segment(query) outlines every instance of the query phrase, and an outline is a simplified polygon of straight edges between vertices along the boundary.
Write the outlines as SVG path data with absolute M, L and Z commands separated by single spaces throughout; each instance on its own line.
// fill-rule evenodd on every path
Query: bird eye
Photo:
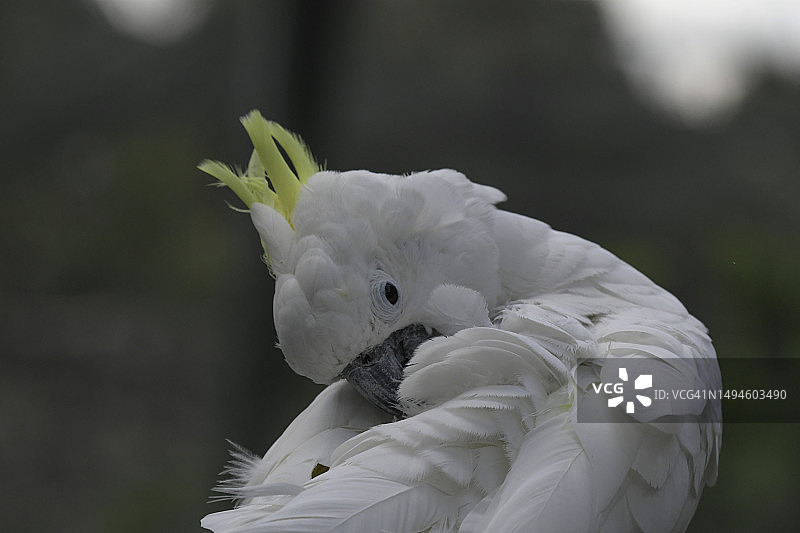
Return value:
M 372 309 L 375 315 L 384 322 L 392 322 L 401 314 L 402 293 L 397 284 L 390 276 L 381 270 L 377 270 L 373 275 L 370 281 L 370 289 L 372 304 Z
M 399 298 L 399 294 L 397 289 L 394 284 L 388 281 L 384 283 L 384 288 L 383 290 L 384 296 L 389 303 L 393 305 L 397 304 Z

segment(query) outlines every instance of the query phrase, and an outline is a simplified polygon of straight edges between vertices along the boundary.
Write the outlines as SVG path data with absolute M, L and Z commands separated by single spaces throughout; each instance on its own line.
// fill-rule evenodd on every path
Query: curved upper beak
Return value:
M 347 365 L 340 376 L 346 379 L 365 398 L 385 411 L 397 417 L 403 417 L 404 413 L 398 408 L 397 395 L 398 387 L 403 378 L 404 369 L 419 345 L 431 338 L 441 334 L 437 331 L 419 324 L 413 324 L 394 332 L 382 343 L 368 349 Z

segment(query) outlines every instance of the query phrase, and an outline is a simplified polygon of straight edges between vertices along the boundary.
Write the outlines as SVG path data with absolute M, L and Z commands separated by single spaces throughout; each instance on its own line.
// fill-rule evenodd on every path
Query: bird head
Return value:
M 345 377 L 368 399 L 390 413 L 401 415 L 396 404 L 396 391 L 405 367 L 419 345 L 434 335 L 450 335 L 466 327 L 489 325 L 489 310 L 499 303 L 498 249 L 492 234 L 492 213 L 495 203 L 506 199 L 500 191 L 473 183 L 455 170 L 440 170 L 400 176 L 361 171 L 335 172 L 322 169 L 299 138 L 254 111 L 241 119 L 255 147 L 246 172 L 236 172 L 220 162 L 205 161 L 198 167 L 232 189 L 247 205 L 264 250 L 264 259 L 276 280 L 273 313 L 279 344 L 289 365 L 298 373 L 324 385 Z

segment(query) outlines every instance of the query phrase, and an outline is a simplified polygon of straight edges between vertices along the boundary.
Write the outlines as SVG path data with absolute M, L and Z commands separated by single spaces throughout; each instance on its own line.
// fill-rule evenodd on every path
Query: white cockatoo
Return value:
M 276 285 L 273 307 L 279 346 L 292 369 L 326 387 L 261 458 L 237 451 L 229 480 L 221 488 L 239 501 L 234 509 L 207 515 L 201 525 L 216 532 L 666 532 L 685 531 L 705 485 L 715 483 L 721 438 L 720 400 L 702 398 L 649 410 L 594 402 L 595 411 L 613 413 L 608 420 L 580 421 L 580 407 L 607 378 L 607 361 L 641 359 L 666 369 L 673 382 L 693 389 L 718 390 L 721 385 L 715 353 L 705 329 L 676 298 L 611 253 L 578 237 L 554 230 L 542 222 L 495 208 L 505 197 L 498 189 L 476 184 L 452 169 L 397 176 L 362 171 L 334 172 L 321 169 L 300 139 L 254 111 L 241 119 L 255 147 L 246 171 L 237 173 L 219 162 L 205 161 L 199 167 L 232 189 L 247 205 Z

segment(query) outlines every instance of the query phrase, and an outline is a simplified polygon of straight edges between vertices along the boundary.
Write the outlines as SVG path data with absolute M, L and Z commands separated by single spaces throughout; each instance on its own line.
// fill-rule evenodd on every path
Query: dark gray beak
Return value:
M 431 329 L 419 324 L 413 324 L 394 332 L 382 343 L 368 349 L 346 366 L 341 375 L 345 379 L 365 398 L 388 413 L 402 418 L 404 414 L 399 408 L 397 398 L 398 387 L 403 378 L 403 370 L 419 345 L 432 337 L 440 335 L 435 329 Z

